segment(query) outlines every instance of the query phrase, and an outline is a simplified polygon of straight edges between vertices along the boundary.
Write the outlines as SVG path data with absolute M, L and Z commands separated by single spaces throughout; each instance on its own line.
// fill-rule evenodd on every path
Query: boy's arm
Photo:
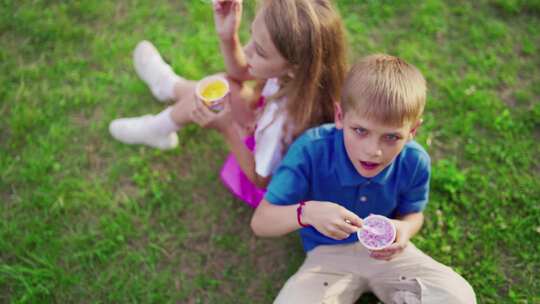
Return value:
M 242 0 L 216 0 L 214 3 L 214 17 L 216 29 L 219 37 L 220 48 L 223 55 L 227 73 L 230 77 L 240 82 L 247 80 L 254 79 L 248 72 L 247 64 L 238 33 L 240 25 L 242 12 Z
M 406 246 L 406 243 L 415 235 L 419 232 L 423 224 L 424 218 L 423 212 L 418 212 L 414 213 L 411 213 L 403 216 L 399 215 L 397 217 L 398 220 L 396 225 L 399 226 L 399 232 L 396 236 L 397 240 L 396 243 L 399 242 Z
M 324 235 L 333 239 L 340 240 L 347 238 L 352 233 L 356 232 L 362 224 L 361 219 L 355 214 L 343 207 L 337 204 L 329 202 L 313 201 L 307 201 L 302 209 L 301 220 L 304 225 L 310 225 Z M 251 228 L 257 236 L 270 237 L 281 236 L 302 228 L 298 222 L 297 211 L 299 204 L 287 205 L 275 205 L 263 199 L 253 215 L 251 222 Z
M 386 260 L 390 260 L 403 251 L 408 244 L 410 239 L 419 232 L 423 224 L 424 216 L 422 211 L 425 207 L 428 201 L 429 193 L 429 183 L 431 171 L 429 155 L 422 149 L 410 149 L 407 154 L 411 163 L 416 165 L 410 168 L 411 182 L 407 185 L 399 199 L 400 202 L 397 210 L 396 220 L 394 220 L 396 227 L 396 239 L 394 243 L 388 247 L 382 250 L 372 252 L 371 256 L 378 259 Z
M 298 208 L 298 204 L 282 206 L 283 205 L 275 205 L 270 203 L 265 199 L 263 199 L 255 211 L 251 221 L 251 227 L 253 231 L 257 236 L 268 237 L 272 237 L 284 235 L 301 228 L 301 227 L 297 221 L 296 210 Z
M 252 218 L 251 227 L 256 235 L 268 237 L 284 235 L 301 228 L 298 218 L 297 209 L 302 201 L 306 203 L 300 211 L 300 221 L 305 225 L 310 225 L 325 236 L 335 239 L 344 239 L 357 230 L 362 225 L 361 220 L 357 215 L 338 204 L 332 202 L 308 200 L 312 186 L 311 177 L 314 169 L 311 160 L 319 150 L 310 151 L 311 142 L 308 135 L 304 134 L 295 140 L 288 150 L 277 170 L 275 171 L 264 198 L 256 210 Z

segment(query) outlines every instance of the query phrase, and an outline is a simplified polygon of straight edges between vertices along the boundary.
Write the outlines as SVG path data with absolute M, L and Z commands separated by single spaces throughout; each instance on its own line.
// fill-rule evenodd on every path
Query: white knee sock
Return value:
M 173 120 L 171 116 L 172 110 L 172 106 L 165 109 L 165 110 L 153 116 L 148 122 L 147 127 L 157 134 L 163 134 L 163 135 L 178 131 L 181 128 Z
M 164 61 L 156 48 L 149 41 L 141 41 L 136 47 L 133 54 L 134 67 L 139 76 L 149 87 L 155 97 L 160 101 L 166 101 L 174 99 L 174 87 L 177 82 L 186 80 L 175 74 L 171 67 Z
M 175 148 L 178 144 L 178 137 L 176 133 L 180 128 L 173 120 L 171 116 L 172 107 L 170 107 L 155 115 L 146 115 L 138 117 L 117 119 L 112 121 L 109 126 L 109 131 L 112 136 L 123 143 L 130 144 L 143 144 L 165 150 Z

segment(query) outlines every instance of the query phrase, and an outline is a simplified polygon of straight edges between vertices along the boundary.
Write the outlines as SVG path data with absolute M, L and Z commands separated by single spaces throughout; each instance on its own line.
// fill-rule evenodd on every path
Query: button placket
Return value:
M 358 200 L 363 203 L 364 203 L 368 201 L 368 199 L 367 195 L 359 193 Z M 367 180 L 369 181 L 366 182 L 362 185 L 361 186 L 359 190 L 361 190 L 358 192 L 362 192 L 366 187 L 370 185 L 371 181 Z

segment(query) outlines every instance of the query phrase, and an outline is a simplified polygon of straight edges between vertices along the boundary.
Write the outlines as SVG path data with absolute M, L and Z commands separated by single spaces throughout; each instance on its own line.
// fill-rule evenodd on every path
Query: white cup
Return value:
M 196 88 L 196 94 L 197 98 L 201 100 L 209 109 L 215 112 L 218 112 L 224 109 L 224 98 L 228 95 L 230 91 L 230 87 L 228 81 L 224 77 L 217 75 L 209 76 L 202 79 L 197 83 Z M 221 83 L 226 88 L 224 92 L 218 96 L 204 97 L 204 90 L 208 88 L 208 86 L 216 82 Z
M 395 241 L 396 235 L 396 228 L 392 221 L 388 218 L 380 215 L 371 214 L 363 220 L 363 225 L 371 227 L 368 229 L 359 229 L 357 232 L 360 243 L 370 250 L 380 250 L 385 248 L 391 245 Z M 378 222 L 378 228 L 372 227 L 370 224 L 374 222 Z M 376 233 L 371 230 L 376 230 L 374 229 L 381 230 Z

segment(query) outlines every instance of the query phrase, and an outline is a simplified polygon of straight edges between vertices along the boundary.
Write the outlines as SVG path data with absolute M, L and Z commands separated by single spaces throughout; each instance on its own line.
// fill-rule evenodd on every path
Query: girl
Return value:
M 197 100 L 194 93 L 196 82 L 187 80 L 175 74 L 163 60 L 153 45 L 146 41 L 139 43 L 134 52 L 134 63 L 137 73 L 149 86 L 154 96 L 159 100 L 177 100 L 174 105 L 155 115 L 118 119 L 110 123 L 109 130 L 113 137 L 122 142 L 130 144 L 143 144 L 162 149 L 171 149 L 178 145 L 177 131 L 185 124 L 193 122 L 205 127 L 215 129 L 222 134 L 232 153 L 227 160 L 221 172 L 222 179 L 232 192 L 255 208 L 262 198 L 265 188 L 288 146 L 300 133 L 309 128 L 333 120 L 333 104 L 339 100 L 340 92 L 346 70 L 345 32 L 338 13 L 328 0 L 264 0 L 251 26 L 251 40 L 242 49 L 238 34 L 242 9 L 242 0 L 215 0 L 214 5 L 214 17 L 231 89 L 231 97 L 224 110 L 215 114 Z M 256 80 L 260 85 L 251 90 L 242 84 L 247 80 Z M 254 134 L 249 128 L 256 124 Z

